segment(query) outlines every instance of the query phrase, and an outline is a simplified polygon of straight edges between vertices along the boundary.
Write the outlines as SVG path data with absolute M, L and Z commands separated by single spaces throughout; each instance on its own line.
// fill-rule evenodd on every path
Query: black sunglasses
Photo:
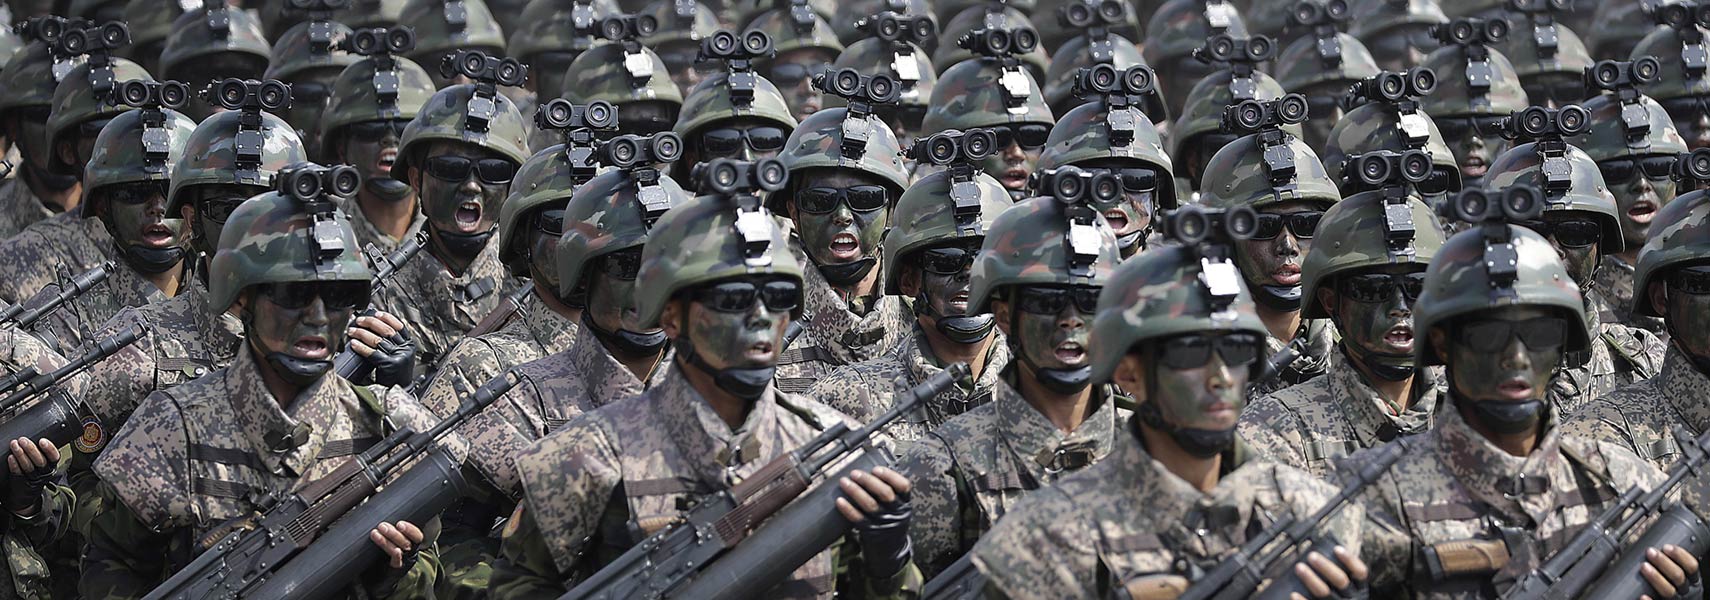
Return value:
M 1573 248 L 1585 248 L 1597 243 L 1602 239 L 1602 230 L 1596 221 L 1588 218 L 1567 218 L 1567 219 L 1548 221 L 1530 221 L 1519 223 L 1523 226 L 1536 232 L 1542 236 L 1553 240 L 1562 247 Z
M 382 120 L 367 121 L 355 123 L 345 126 L 346 133 L 353 140 L 368 142 L 382 140 L 389 134 L 394 137 L 401 139 L 404 130 L 408 124 L 407 120 L 390 119 Z
M 948 246 L 926 249 L 920 252 L 920 266 L 926 273 L 942 276 L 958 276 L 967 272 L 972 266 L 978 254 L 978 247 L 973 248 L 958 246 Z
M 335 282 L 294 282 L 257 284 L 257 292 L 279 307 L 290 309 L 301 309 L 310 305 L 316 298 L 320 298 L 328 310 L 346 310 L 368 305 L 371 289 L 369 282 L 363 281 L 339 281 Z
M 1255 228 L 1251 239 L 1262 240 L 1269 240 L 1274 239 L 1280 235 L 1286 225 L 1287 230 L 1297 239 L 1312 239 L 1316 229 L 1324 214 L 1322 211 L 1307 211 L 1286 214 L 1264 213 L 1258 213 Z
M 1576 103 L 1586 99 L 1586 88 L 1584 83 L 1577 81 L 1553 81 L 1547 82 L 1522 83 L 1522 87 L 1531 103 L 1541 105 L 1548 101 L 1553 101 L 1559 104 Z
M 117 185 L 104 189 L 103 192 L 108 200 L 114 203 L 130 205 L 143 205 L 155 197 L 164 197 L 168 190 L 167 181 L 144 181 Z
M 1398 291 L 1408 301 L 1416 301 L 1423 290 L 1426 274 L 1422 273 L 1396 274 L 1368 273 L 1343 276 L 1338 281 L 1339 293 L 1354 301 L 1370 304 L 1382 303 L 1391 299 L 1394 292 Z
M 756 152 L 774 152 L 782 149 L 787 137 L 782 128 L 767 126 L 746 129 L 720 128 L 706 131 L 701 134 L 702 149 L 710 156 L 728 156 L 737 154 L 743 149 L 744 143 Z
M 500 185 L 510 183 L 518 168 L 516 164 L 506 159 L 494 158 L 474 159 L 458 156 L 435 156 L 427 159 L 425 164 L 428 174 L 443 181 L 454 183 L 460 183 L 468 180 L 472 172 L 482 183 Z
M 796 206 L 804 212 L 812 214 L 828 214 L 836 210 L 840 203 L 848 206 L 852 211 L 865 213 L 880 210 L 888 205 L 888 191 L 881 185 L 856 185 L 845 188 L 818 186 L 799 190 L 795 195 Z
M 1096 312 L 1098 296 L 1103 287 L 1089 286 L 1076 287 L 1022 287 L 1017 289 L 1014 300 L 1018 309 L 1029 314 L 1045 316 L 1054 316 L 1062 313 L 1072 303 L 1080 314 L 1092 314 Z
M 1018 145 L 1025 150 L 1034 150 L 1042 148 L 1047 142 L 1050 132 L 1050 127 L 1046 125 L 1030 123 L 1000 125 L 992 127 L 995 133 L 996 141 L 995 149 L 1000 151 L 1009 147 L 1012 143 Z
M 694 291 L 694 301 L 714 311 L 728 313 L 743 313 L 749 311 L 758 300 L 771 312 L 793 311 L 800 305 L 802 297 L 801 288 L 796 282 L 785 280 L 772 280 L 760 283 L 745 281 L 720 283 L 701 287 Z
M 642 263 L 642 246 L 637 246 L 610 253 L 602 256 L 599 267 L 602 273 L 614 279 L 626 281 L 633 281 L 638 278 Z
M 197 211 L 205 218 L 215 223 L 224 224 L 246 198 L 240 197 L 224 197 L 222 198 L 208 198 L 197 202 Z
M 827 69 L 828 63 L 820 63 L 806 64 L 786 62 L 774 64 L 769 78 L 778 88 L 793 87 L 815 75 L 822 73 Z
M 98 136 L 107 124 L 111 122 L 111 119 L 99 119 L 81 123 L 78 127 L 78 133 L 81 138 L 94 138 Z
M 1642 172 L 1645 177 L 1656 180 L 1669 179 L 1677 158 L 1670 156 L 1652 156 L 1635 159 L 1629 158 L 1611 159 L 1599 162 L 1598 166 L 1606 184 L 1623 184 L 1631 182 Z
M 1498 136 L 1501 132 L 1504 117 L 1494 116 L 1481 116 L 1477 117 L 1447 117 L 1433 120 L 1440 132 L 1446 140 L 1460 140 L 1472 135 L 1476 135 L 1480 137 L 1491 137 Z
M 1675 269 L 1668 277 L 1667 281 L 1670 289 L 1693 295 L 1703 295 L 1710 294 L 1710 266 L 1692 266 Z
M 1170 338 L 1160 343 L 1158 357 L 1161 364 L 1169 369 L 1182 370 L 1204 367 L 1208 363 L 1214 349 L 1226 366 L 1237 367 L 1250 364 L 1257 360 L 1260 347 L 1259 337 L 1249 333 L 1230 333 L 1221 335 L 1189 334 Z
M 1457 336 L 1460 343 L 1477 352 L 1492 353 L 1502 351 L 1516 336 L 1529 350 L 1544 350 L 1558 348 L 1566 342 L 1567 324 L 1565 319 L 1560 317 L 1537 317 L 1521 321 L 1501 320 L 1471 321 L 1460 327 Z
M 564 208 L 547 209 L 537 212 L 534 218 L 536 229 L 542 233 L 554 237 L 562 236 L 564 229 Z

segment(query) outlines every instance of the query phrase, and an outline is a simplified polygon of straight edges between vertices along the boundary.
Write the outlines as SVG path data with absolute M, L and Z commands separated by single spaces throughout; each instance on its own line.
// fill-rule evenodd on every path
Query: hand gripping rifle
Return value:
M 372 262 L 378 269 L 372 280 L 372 287 L 377 289 L 400 270 L 402 266 L 419 254 L 426 244 L 427 233 L 419 232 L 415 235 L 407 239 L 389 254 L 380 257 L 376 247 L 371 246 L 368 251 Z M 366 370 L 367 364 L 359 354 L 347 347 L 335 358 L 334 369 L 339 376 L 348 380 L 353 379 Z
M 403 427 L 325 477 L 269 505 L 251 526 L 227 534 L 187 566 L 144 597 L 148 600 L 250 597 L 326 597 L 323 587 L 342 588 L 381 555 L 367 539 L 367 531 L 379 523 L 419 515 L 389 512 L 410 505 L 393 495 L 380 502 L 376 492 L 384 482 L 386 491 L 416 486 L 420 490 L 425 479 L 456 473 L 459 464 L 434 442 L 504 395 L 518 380 L 509 373 L 482 386 L 463 402 L 456 412 L 423 434 Z M 387 481 L 404 465 L 421 456 L 421 461 L 396 481 Z M 446 494 L 445 502 L 456 495 Z
M 1324 521 L 1335 515 L 1403 456 L 1403 447 L 1397 444 L 1389 444 L 1378 450 L 1373 458 L 1356 472 L 1356 479 L 1349 483 L 1306 520 L 1296 520 L 1291 516 L 1280 519 L 1263 533 L 1249 541 L 1235 553 L 1225 558 L 1198 580 L 1181 596 L 1179 600 L 1229 600 L 1245 598 L 1286 599 L 1293 593 L 1311 595 L 1297 578 L 1287 574 L 1276 578 L 1262 592 L 1254 593 L 1273 566 L 1285 559 L 1302 556 L 1315 551 L 1328 558 L 1338 542 L 1332 536 L 1319 534 L 1318 529 Z
M 105 281 L 116 266 L 114 262 L 108 261 L 94 268 L 76 275 L 55 285 L 59 291 L 39 303 L 27 301 L 12 305 L 0 312 L 0 327 L 9 326 L 27 330 L 42 317 Z M 43 295 L 45 289 L 36 293 L 30 300 Z
M 830 482 L 854 469 L 868 470 L 891 463 L 890 453 L 869 446 L 874 435 L 923 401 L 942 392 L 970 372 L 966 364 L 958 362 L 904 393 L 895 407 L 862 428 L 853 431 L 843 422 L 827 429 L 808 444 L 775 459 L 732 488 L 706 497 L 678 522 L 646 539 L 559 599 L 693 598 L 699 600 L 759 597 L 846 533 L 849 525 L 832 504 L 840 489 Z M 809 488 L 826 468 L 839 464 L 859 452 L 849 464 L 810 492 Z
M 1687 478 L 1697 476 L 1710 452 L 1710 431 L 1693 440 L 1677 429 L 1676 434 L 1684 455 L 1671 466 L 1664 481 L 1647 493 L 1636 486 L 1628 490 L 1540 566 L 1523 577 L 1501 597 L 1506 600 L 1577 598 L 1589 588 L 1593 591 L 1585 598 L 1635 598 L 1651 589 L 1638 572 L 1640 565 L 1645 562 L 1644 550 L 1672 543 L 1701 557 L 1710 545 L 1705 525 L 1682 505 L 1663 510 L 1668 495 Z M 1624 542 L 1639 524 L 1660 513 L 1660 517 L 1633 545 Z
M 13 375 L 21 380 L 10 387 L 10 393 L 0 400 L 0 414 L 9 413 L 29 398 L 51 390 L 50 398 L 0 422 L 0 439 L 11 441 L 24 436 L 33 440 L 46 438 L 59 447 L 77 439 L 83 432 L 82 424 L 94 416 L 81 399 L 73 397 L 61 388 L 54 388 L 58 383 L 136 342 L 143 335 L 140 328 L 132 327 L 113 336 L 94 342 L 85 354 L 46 374 L 36 374 L 33 366 Z M 1 460 L 9 451 L 0 448 Z

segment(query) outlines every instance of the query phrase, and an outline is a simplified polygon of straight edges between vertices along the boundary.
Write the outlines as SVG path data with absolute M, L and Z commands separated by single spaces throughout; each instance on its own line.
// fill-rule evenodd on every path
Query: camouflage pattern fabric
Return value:
M 73 595 L 75 590 L 81 538 L 71 534 L 76 521 L 77 497 L 69 486 L 51 485 L 44 489 L 39 513 L 28 519 L 15 516 L 9 511 L 0 511 L 0 579 L 0 598 L 49 598 Z M 32 335 L 14 327 L 0 328 L 0 368 L 9 375 L 29 366 L 44 374 L 67 363 L 64 358 Z M 87 374 L 77 374 L 62 384 L 63 389 L 74 398 L 82 396 L 87 388 Z M 16 414 L 48 398 L 49 394 L 40 394 L 25 401 L 11 414 Z M 62 451 L 62 470 L 69 454 Z
M 460 338 L 497 307 L 504 296 L 514 291 L 520 284 L 499 260 L 497 244 L 491 240 L 462 275 L 454 275 L 437 259 L 424 249 L 423 254 L 408 262 L 390 279 L 374 290 L 373 304 L 406 322 L 418 349 L 417 360 L 418 370 L 438 365 Z
M 816 383 L 839 367 L 880 357 L 904 338 L 911 329 L 914 318 L 900 297 L 878 294 L 870 298 L 845 300 L 815 268 L 807 268 L 803 275 L 803 313 L 799 320 L 805 331 L 778 357 L 775 381 L 779 389 L 787 393 L 805 393 Z M 812 264 L 793 239 L 790 247 L 800 265 Z M 883 281 L 882 272 L 877 281 Z
M 303 390 L 298 398 L 282 403 L 266 389 L 251 352 L 241 352 L 230 366 L 190 383 L 150 394 L 94 466 L 108 508 L 93 521 L 80 591 L 87 597 L 126 598 L 141 596 L 203 550 L 196 542 L 222 526 L 258 511 L 257 494 L 291 492 L 332 472 L 390 432 L 388 423 L 424 430 L 436 421 L 401 389 L 372 388 L 386 413 L 377 415 L 347 381 L 330 374 Z M 426 541 L 413 568 L 389 589 L 361 590 L 373 597 L 422 598 L 438 569 L 432 540 Z M 455 455 L 461 457 L 461 441 L 452 435 L 446 440 Z
M 807 395 L 862 422 L 869 422 L 895 407 L 898 395 L 942 371 L 944 367 L 932 353 L 917 323 L 911 335 L 882 357 L 841 367 L 814 385 Z M 954 417 L 990 402 L 995 390 L 1002 385 L 1000 376 L 1011 360 L 1011 353 L 1002 333 L 994 329 L 979 378 L 962 378 L 950 389 L 927 400 L 885 429 L 885 433 L 899 443 L 915 442 Z
M 56 215 L 28 227 L 0 245 L 0 296 L 0 300 L 14 303 L 24 301 L 46 286 L 55 282 L 62 273 L 81 273 L 109 261 L 120 262 L 113 239 L 97 219 L 92 218 L 86 223 L 76 210 Z
M 33 224 L 58 214 L 48 208 L 29 188 L 22 177 L 8 177 L 0 185 L 0 240 L 10 239 Z
M 1302 319 L 1294 337 L 1305 339 L 1306 349 L 1278 375 L 1266 381 L 1248 383 L 1248 398 L 1258 398 L 1288 387 L 1308 381 L 1325 372 L 1338 336 L 1331 319 Z M 1260 355 L 1262 359 L 1267 359 L 1288 347 L 1292 340 L 1283 340 L 1267 334 L 1265 338 L 1265 354 Z
M 383 232 L 368 219 L 361 209 L 355 197 L 339 202 L 341 211 L 346 215 L 360 245 L 365 249 L 372 245 L 383 253 L 389 253 L 397 248 L 402 242 Z M 406 238 L 413 236 L 425 226 L 426 216 L 417 209 L 406 232 Z M 432 260 L 430 257 L 418 256 L 412 262 L 419 260 Z
M 1552 404 L 1563 416 L 1572 415 L 1587 403 L 1620 386 L 1650 378 L 1659 372 L 1667 344 L 1657 336 L 1647 331 L 1615 322 L 1602 320 L 1611 316 L 1608 303 L 1595 291 L 1587 291 L 1586 296 L 1587 330 L 1597 334 L 1588 354 L 1583 356 L 1584 364 L 1561 368 L 1551 382 L 1549 391 Z
M 1679 457 L 1681 450 L 1673 434 L 1674 429 L 1684 428 L 1695 436 L 1710 426 L 1710 378 L 1699 371 L 1687 356 L 1671 345 L 1663 361 L 1661 372 L 1655 377 L 1620 387 L 1589 402 L 1578 412 L 1569 416 L 1563 431 L 1589 439 L 1605 440 L 1631 451 L 1660 469 L 1665 469 Z
M 1613 254 L 1602 256 L 1600 264 L 1594 274 L 1593 289 L 1606 301 L 1615 321 L 1650 332 L 1666 342 L 1670 336 L 1661 318 L 1634 314 L 1633 307 L 1635 296 L 1634 282 L 1635 266 Z
M 170 297 L 124 261 L 117 261 L 109 272 L 107 280 L 48 314 L 34 326 L 35 330 L 51 336 L 63 349 L 79 348 L 92 339 L 87 334 L 106 323 L 124 309 L 165 301 Z M 98 218 L 84 218 L 77 224 L 82 231 L 78 234 L 86 238 L 108 235 L 106 227 Z M 189 288 L 194 277 L 188 268 L 193 263 L 187 254 L 182 266 L 181 288 Z M 59 273 L 55 279 L 43 284 L 57 286 L 59 280 L 77 275 L 82 270 L 67 270 Z
M 1242 460 L 1239 445 L 1234 456 L 1225 455 L 1226 467 L 1214 489 L 1204 493 L 1173 474 L 1146 453 L 1132 429 L 1124 429 L 1111 457 L 1025 499 L 974 548 L 972 562 L 987 579 L 987 598 L 1106 598 L 1110 587 L 1154 576 L 1174 575 L 1179 560 L 1205 568 L 1238 549 L 1250 537 L 1283 517 L 1306 518 L 1327 502 L 1336 490 L 1319 479 L 1285 465 L 1257 460 Z M 1360 506 L 1349 506 L 1327 523 L 1327 530 L 1358 555 L 1362 512 Z
M 1349 361 L 1344 351 L 1339 349 L 1331 353 L 1327 374 L 1254 400 L 1242 412 L 1238 428 L 1240 436 L 1249 448 L 1271 460 L 1326 478 L 1335 471 L 1334 461 L 1363 449 L 1380 446 L 1399 437 L 1419 434 L 1430 428 L 1438 404 L 1446 390 L 1441 369 L 1433 367 L 1418 370 L 1413 381 L 1411 405 L 1398 413 Z
M 916 563 L 928 578 L 954 563 L 1025 497 L 1056 482 L 1061 477 L 1082 470 L 1106 458 L 1117 445 L 1132 412 L 1117 406 L 1117 397 L 1108 386 L 1095 387 L 1091 400 L 1097 407 L 1074 431 L 1066 433 L 1032 406 L 1005 380 L 994 387 L 993 401 L 947 421 L 925 438 L 902 449 L 896 469 L 911 480 L 913 517 L 909 531 Z
M 1544 423 L 1544 434 L 1528 457 L 1508 455 L 1470 427 L 1449 400 L 1439 411 L 1436 426 L 1427 433 L 1390 442 L 1404 445 L 1403 457 L 1362 494 L 1369 515 L 1363 531 L 1363 558 L 1372 568 L 1370 579 L 1372 597 L 1399 597 L 1409 591 L 1415 600 L 1492 597 L 1558 550 L 1619 494 L 1635 486 L 1648 489 L 1662 481 L 1662 473 L 1617 444 L 1565 434 L 1552 417 Z M 1508 561 L 1499 571 L 1474 570 L 1431 582 L 1425 562 L 1428 549 L 1466 540 L 1505 545 Z M 1374 449 L 1354 454 L 1339 465 L 1343 468 L 1357 468 Z
M 640 540 L 635 532 L 650 534 L 664 527 L 693 501 L 741 482 L 773 458 L 806 443 L 820 431 L 841 421 L 855 427 L 855 421 L 811 399 L 770 389 L 752 405 L 744 423 L 732 431 L 690 384 L 674 362 L 659 385 L 578 417 L 525 452 L 516 462 L 524 496 L 506 530 L 501 558 L 495 566 L 490 593 L 495 599 L 532 598 L 559 594 Z M 767 595 L 771 598 L 832 598 L 836 546 L 811 559 Z M 912 568 L 897 577 L 918 577 Z

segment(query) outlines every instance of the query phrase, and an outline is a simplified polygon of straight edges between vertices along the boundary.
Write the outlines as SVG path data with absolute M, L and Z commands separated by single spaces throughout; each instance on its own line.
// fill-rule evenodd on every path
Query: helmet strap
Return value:
M 364 182 L 364 189 L 373 196 L 385 202 L 391 203 L 403 201 L 409 198 L 412 190 L 408 183 L 392 178 L 367 178 Z
M 1300 309 L 1302 297 L 1302 286 L 1298 285 L 1289 286 L 1269 285 L 1258 285 L 1251 289 L 1255 302 L 1269 309 L 1276 311 L 1292 312 Z
M 765 393 L 772 381 L 776 370 L 776 365 L 761 367 L 719 369 L 712 366 L 699 356 L 689 338 L 685 336 L 677 339 L 674 343 L 677 355 L 689 365 L 713 376 L 715 385 L 720 389 L 740 399 L 751 402 L 756 401 Z
M 49 169 L 38 168 L 32 161 L 22 161 L 27 176 L 38 185 L 52 192 L 62 192 L 78 184 L 81 178 L 76 174 L 58 174 Z
M 1456 406 L 1466 406 L 1468 410 L 1464 415 L 1484 428 L 1500 434 L 1515 434 L 1522 433 L 1541 422 L 1549 406 L 1545 401 L 1533 399 L 1521 402 L 1495 401 L 1464 401 L 1450 386 L 1450 396 L 1455 399 Z
M 1351 341 L 1345 340 L 1341 345 L 1344 352 L 1364 366 L 1373 376 L 1382 381 L 1393 382 L 1403 381 L 1414 376 L 1417 371 L 1416 362 L 1412 354 L 1396 354 L 1372 352 Z
M 1149 377 L 1148 382 L 1148 398 L 1137 407 L 1135 413 L 1141 424 L 1166 434 L 1185 452 L 1197 458 L 1208 459 L 1218 455 L 1232 448 L 1234 444 L 1236 429 L 1214 430 L 1182 427 L 1165 419 L 1158 407 L 1156 384 L 1156 377 Z
M 146 275 L 152 275 L 162 273 L 178 265 L 185 255 L 185 249 L 179 245 L 165 248 L 155 248 L 133 244 L 122 244 L 115 235 L 115 242 L 127 265 Z
M 941 314 L 932 306 L 928 292 L 923 287 L 917 295 L 914 304 L 914 311 L 917 316 L 935 317 L 935 329 L 953 343 L 962 344 L 975 344 L 987 339 L 995 325 L 995 316 L 989 313 L 970 316 L 946 316 Z
M 1150 226 L 1118 237 L 1117 241 L 1123 256 L 1130 256 L 1146 249 L 1145 239 L 1150 231 Z
M 447 232 L 432 228 L 432 235 L 437 238 L 444 247 L 456 257 L 475 257 L 484 249 L 496 231 L 496 227 L 484 232 L 469 234 Z
M 611 331 L 601 327 L 591 315 L 584 311 L 582 320 L 583 326 L 589 329 L 608 351 L 615 355 L 626 357 L 641 357 L 658 355 L 668 340 L 663 330 L 652 333 L 639 333 L 621 329 Z
M 828 282 L 834 286 L 843 287 L 853 285 L 867 276 L 877 265 L 877 259 L 869 257 L 849 263 L 833 265 L 820 264 L 815 260 L 815 265 Z

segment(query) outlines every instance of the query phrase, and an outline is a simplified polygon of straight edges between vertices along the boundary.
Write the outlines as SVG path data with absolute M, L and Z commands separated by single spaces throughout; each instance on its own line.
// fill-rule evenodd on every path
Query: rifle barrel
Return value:
M 136 342 L 142 336 L 142 329 L 136 325 L 110 337 L 97 341 L 83 355 L 48 373 L 37 375 L 26 381 L 17 389 L 0 401 L 0 414 L 9 411 L 18 404 L 97 362 L 105 359 L 120 350 Z
M 28 328 L 42 317 L 106 280 L 116 265 L 113 261 L 107 261 L 101 265 L 71 277 L 68 281 L 55 282 L 59 289 L 53 296 L 34 308 L 25 308 L 30 303 L 24 302 L 14 305 L 15 311 L 8 309 L 10 320 L 6 322 L 19 328 Z M 40 290 L 36 295 L 41 295 Z

